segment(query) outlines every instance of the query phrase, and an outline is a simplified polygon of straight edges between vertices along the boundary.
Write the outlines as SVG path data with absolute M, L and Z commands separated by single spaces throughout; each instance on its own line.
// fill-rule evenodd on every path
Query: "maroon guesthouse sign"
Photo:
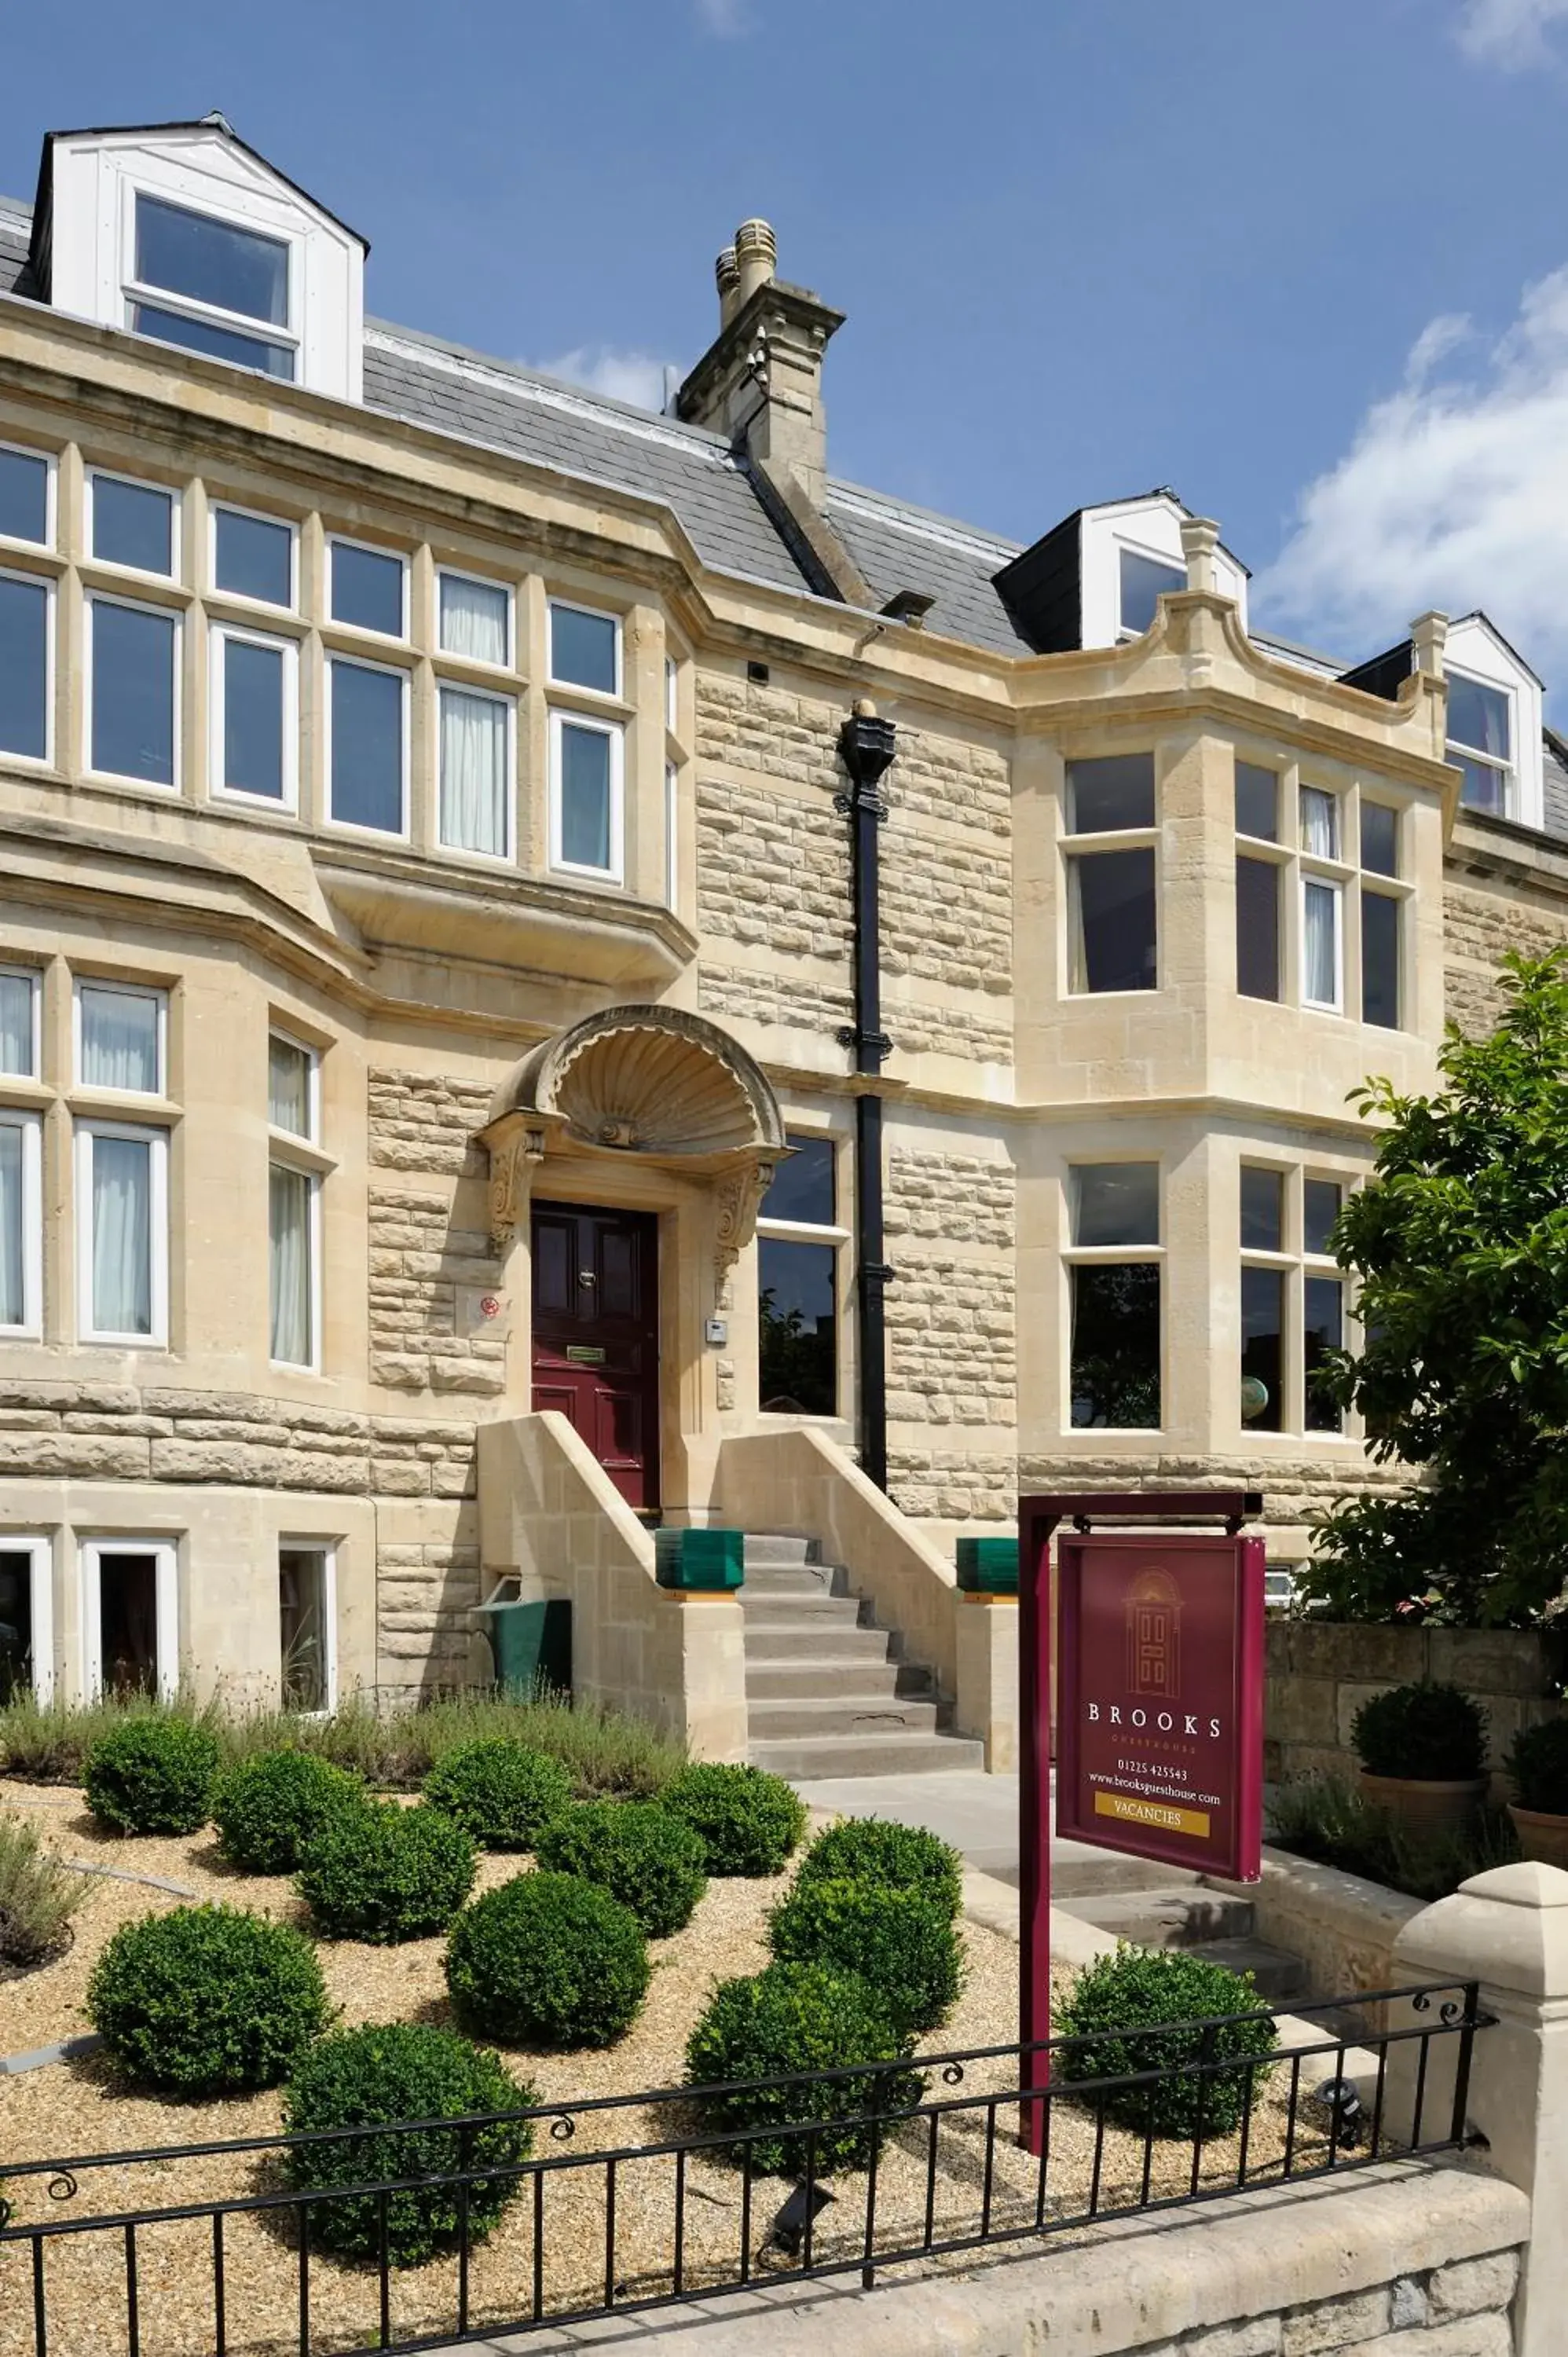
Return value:
M 1056 1836 L 1236 1880 L 1257 1881 L 1261 1868 L 1264 1607 L 1264 1543 L 1240 1531 L 1262 1507 L 1255 1491 L 1030 1496 L 1020 1501 L 1020 1807 L 1022 1927 L 1021 2040 L 1026 2049 L 1049 2038 L 1052 1635 L 1050 1537 L 1068 1522 L 1056 1544 Z M 1222 1523 L 1223 1531 L 1111 1527 L 1159 1519 Z M 1026 2053 L 1025 2089 L 1045 2085 L 1047 2055 Z M 1025 2139 L 1037 2150 L 1043 2106 L 1024 2106 Z

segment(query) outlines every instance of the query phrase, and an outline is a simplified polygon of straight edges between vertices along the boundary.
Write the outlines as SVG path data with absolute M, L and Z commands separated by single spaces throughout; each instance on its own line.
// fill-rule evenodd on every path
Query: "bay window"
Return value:
M 1273 1167 L 1242 1165 L 1240 1174 L 1240 1424 L 1249 1432 L 1335 1434 L 1342 1430 L 1341 1414 L 1322 1390 L 1319 1377 L 1326 1351 L 1342 1347 L 1345 1334 L 1344 1282 L 1328 1247 L 1345 1198 L 1342 1182 Z
M 319 1173 L 298 1150 L 317 1145 L 319 1133 L 319 1063 L 315 1052 L 280 1032 L 269 1036 L 268 1119 L 271 1139 L 269 1168 L 269 1355 L 275 1363 L 309 1369 L 318 1366 L 320 1354 Z
M 41 1330 L 42 1214 L 41 1204 L 41 1124 L 35 1112 L 0 1106 L 0 1335 L 35 1337 Z
M 549 675 L 551 682 L 615 697 L 621 694 L 621 630 L 618 617 L 552 600 L 549 609 Z
M 167 1328 L 166 1132 L 93 1120 L 78 1124 L 78 1323 L 82 1340 L 133 1344 L 163 1344 Z
M 438 688 L 439 776 L 439 840 L 444 846 L 503 859 L 510 856 L 513 706 L 510 699 L 442 682 Z
M 38 1076 L 39 1013 L 38 975 L 27 971 L 0 969 L 0 1075 L 36 1080 Z
M 1332 1234 L 1343 1206 L 1345 1189 L 1339 1181 L 1306 1177 L 1303 1182 L 1303 1376 L 1305 1428 L 1310 1432 L 1337 1433 L 1342 1429 L 1342 1413 L 1323 1391 L 1318 1377 L 1326 1353 L 1345 1345 L 1344 1280 L 1330 1250 Z
M 443 653 L 498 668 L 510 664 L 511 620 L 511 594 L 505 586 L 444 569 L 438 576 L 438 645 Z
M 166 999 L 163 992 L 127 984 L 79 980 L 75 995 L 77 1081 L 82 1088 L 158 1096 L 166 1094 Z
M 1067 766 L 1067 875 L 1069 920 L 1069 988 L 1076 994 L 1157 988 L 1157 942 L 1155 767 L 1152 753 L 1069 761 Z M 1130 834 L 1143 838 L 1133 845 L 1117 840 Z M 1078 838 L 1095 838 L 1101 848 L 1080 844 Z
M 407 832 L 407 674 L 402 671 L 334 656 L 328 661 L 329 752 L 328 809 L 334 824 L 401 836 Z
M 1070 1303 L 1069 1402 L 1074 1428 L 1158 1429 L 1162 1422 L 1162 1253 L 1160 1243 L 1160 1171 L 1157 1162 L 1079 1165 L 1069 1173 L 1070 1242 L 1067 1257 Z
M 177 696 L 179 620 L 173 613 L 94 595 L 88 599 L 89 733 L 91 769 L 100 773 L 166 787 L 177 783 Z
M 220 505 L 213 510 L 212 542 L 214 587 L 224 594 L 290 609 L 295 604 L 295 534 L 292 524 Z
M 618 883 L 623 878 L 624 850 L 623 733 L 619 726 L 556 712 L 551 714 L 550 855 L 552 866 Z
M 292 641 L 268 638 L 229 624 L 214 624 L 210 633 L 211 782 L 215 792 L 270 802 L 279 808 L 293 808 L 295 797 L 296 685 L 297 650 Z
M 42 546 L 50 541 L 52 472 L 52 461 L 42 453 L 0 446 L 0 537 Z
M 0 573 L 0 753 L 34 761 L 46 761 L 49 751 L 53 593 L 52 584 L 32 576 Z
M 176 496 L 171 490 L 96 471 L 89 476 L 90 545 L 93 561 L 169 577 L 175 574 Z

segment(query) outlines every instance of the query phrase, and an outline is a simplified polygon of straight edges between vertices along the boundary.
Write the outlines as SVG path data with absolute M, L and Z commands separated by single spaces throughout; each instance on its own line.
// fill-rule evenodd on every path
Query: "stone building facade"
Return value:
M 775 1517 L 859 1528 L 944 1684 L 957 1676 L 952 1540 L 1008 1523 L 1018 1487 L 1243 1480 L 1267 1492 L 1274 1555 L 1301 1556 L 1312 1511 L 1366 1473 L 1363 1444 L 1314 1397 L 1314 1353 L 1352 1328 L 1325 1242 L 1372 1149 L 1346 1097 L 1370 1069 L 1426 1086 L 1445 1018 L 1489 1020 L 1500 952 L 1568 934 L 1568 779 L 1540 727 L 1540 685 L 1485 617 L 1422 617 L 1408 641 L 1351 674 L 1249 628 L 1244 569 L 1171 495 L 1082 511 L 1026 550 L 830 477 L 821 378 L 838 313 L 779 276 L 767 225 L 748 222 L 720 260 L 720 329 L 668 415 L 655 417 L 362 316 L 363 242 L 214 119 L 49 137 L 34 206 L 0 203 L 0 1626 L 6 1675 L 73 1695 L 132 1675 L 329 1702 L 489 1675 L 480 1598 L 508 1574 L 635 1633 L 595 1652 L 591 1690 L 633 1696 L 718 1751 L 744 1742 L 744 1701 L 704 1723 L 703 1693 L 733 1678 L 733 1605 L 658 1592 L 646 1527 Z M 853 858 L 845 728 L 867 705 L 893 726 L 873 924 L 884 1045 L 859 1043 L 868 922 Z M 863 1158 L 865 1098 L 881 1107 L 876 1173 Z M 886 1328 L 869 1367 L 868 1283 Z M 886 1458 L 885 1500 L 856 1467 Z

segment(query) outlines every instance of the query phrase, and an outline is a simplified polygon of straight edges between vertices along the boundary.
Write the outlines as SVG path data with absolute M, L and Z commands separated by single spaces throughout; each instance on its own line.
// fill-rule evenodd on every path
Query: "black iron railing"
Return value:
M 450 2140 L 457 2164 L 447 2171 L 308 2189 L 308 2147 L 344 2143 L 341 2131 L 265 2136 L 5 2164 L 0 2207 L 0 2341 L 38 2357 L 147 2357 L 416 2351 L 463 2339 L 639 2310 L 768 2281 L 890 2267 L 1365 2166 L 1397 2154 L 1435 2155 L 1463 2145 L 1473 2037 L 1488 2024 L 1472 1982 L 1377 1992 L 1292 2014 L 1324 2029 L 1266 2057 L 1237 2051 L 1254 2026 L 1287 2018 L 1263 2009 L 1132 2034 L 1151 2067 L 1085 2077 L 1103 2040 L 1081 2037 L 914 2057 L 914 2062 L 540 2106 L 524 2113 L 352 2130 L 355 2146 L 427 2131 Z M 439 2255 L 418 2267 L 393 2264 L 399 2196 L 443 2194 L 451 2222 Z M 334 2205 L 372 2204 L 369 2251 L 348 2260 L 330 2248 Z M 534 2147 L 525 2160 L 476 2147 L 485 2130 L 515 2126 L 529 2121 Z M 864 2131 L 866 2165 L 829 2171 L 822 2158 Z M 721 2096 L 760 2124 L 716 2130 L 702 2123 Z M 492 2203 L 499 2182 L 509 2198 L 494 2230 L 481 2235 L 469 2214 Z M 757 2160 L 786 2138 L 792 2176 L 767 2177 Z M 1155 2134 L 1173 2108 L 1191 2120 L 1179 2136 Z

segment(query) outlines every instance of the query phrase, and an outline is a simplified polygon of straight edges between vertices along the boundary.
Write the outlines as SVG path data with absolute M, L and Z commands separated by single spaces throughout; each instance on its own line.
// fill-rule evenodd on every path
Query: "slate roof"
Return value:
M 830 480 L 825 502 L 828 514 L 882 605 L 901 589 L 915 589 L 936 598 L 924 627 L 1010 656 L 1031 651 L 993 585 L 992 576 L 1019 552 L 1020 544 L 988 535 L 862 488 Z

